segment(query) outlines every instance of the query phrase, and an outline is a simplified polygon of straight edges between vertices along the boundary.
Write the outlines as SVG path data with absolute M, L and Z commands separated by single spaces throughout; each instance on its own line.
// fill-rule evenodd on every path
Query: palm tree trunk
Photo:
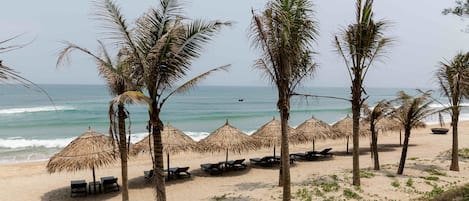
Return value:
M 361 103 L 361 92 L 362 94 L 361 87 L 361 83 L 360 81 L 361 77 L 358 73 L 358 75 L 355 75 L 355 79 L 353 80 L 352 93 L 352 111 L 353 129 L 353 133 L 352 137 L 353 143 L 353 171 L 352 169 L 353 177 L 353 185 L 358 186 L 360 186 L 360 180 L 359 157 L 359 133 L 360 129 L 359 127 Z
M 118 122 L 119 142 L 119 147 L 121 163 L 122 186 L 122 201 L 129 201 L 128 186 L 128 168 L 127 161 L 128 157 L 127 142 L 125 127 L 125 120 L 127 116 L 125 112 L 124 104 L 118 104 L 118 118 L 119 124 Z
M 409 140 L 410 136 L 411 128 L 410 126 L 406 126 L 405 131 L 404 140 L 401 157 L 397 173 L 398 174 L 402 175 L 403 173 L 404 167 L 405 165 L 407 152 L 408 148 Z
M 286 90 L 278 94 L 282 97 L 279 97 L 279 104 L 278 106 L 280 110 L 281 130 L 282 131 L 281 136 L 281 167 L 283 191 L 283 201 L 291 201 L 291 190 L 290 171 L 289 154 L 288 123 L 289 116 L 290 110 L 290 105 L 289 101 L 288 90 Z
M 374 170 L 380 170 L 379 160 L 378 153 L 377 141 L 378 139 L 377 132 L 375 130 L 374 124 L 372 124 L 371 127 L 371 136 L 372 140 L 371 145 L 371 151 L 373 156 L 374 164 Z
M 452 117 L 452 154 L 451 161 L 450 170 L 455 171 L 459 171 L 458 146 L 458 129 L 459 111 L 454 109 L 453 108 Z
M 163 128 L 163 124 L 159 116 L 160 110 L 157 103 L 153 101 L 152 105 L 153 111 L 150 115 L 150 120 L 152 124 L 152 129 L 154 153 L 155 163 L 153 164 L 156 196 L 156 201 L 166 201 L 165 182 L 164 178 L 163 157 L 163 150 L 161 132 Z

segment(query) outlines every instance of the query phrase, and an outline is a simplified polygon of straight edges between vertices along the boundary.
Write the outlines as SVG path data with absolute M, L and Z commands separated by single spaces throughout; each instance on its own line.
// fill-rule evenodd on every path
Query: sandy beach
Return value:
M 389 132 L 379 137 L 381 170 L 373 172 L 369 149 L 369 139 L 361 138 L 361 145 L 363 152 L 360 158 L 360 166 L 363 171 L 362 184 L 360 188 L 354 188 L 351 183 L 352 154 L 345 154 L 346 140 L 316 141 L 316 150 L 332 146 L 334 154 L 332 159 L 316 161 L 298 161 L 291 167 L 292 194 L 295 200 L 306 200 L 309 196 L 316 200 L 343 200 L 358 196 L 364 200 L 410 200 L 422 197 L 429 193 L 466 183 L 469 176 L 469 163 L 460 158 L 460 172 L 449 171 L 450 158 L 440 157 L 441 153 L 451 148 L 451 132 L 445 135 L 430 134 L 431 125 L 426 128 L 413 130 L 410 143 L 404 175 L 396 175 L 397 167 L 401 152 L 398 132 Z M 281 194 L 281 188 L 277 186 L 278 180 L 278 168 L 263 168 L 248 166 L 247 170 L 231 172 L 218 176 L 211 176 L 199 170 L 201 163 L 224 161 L 224 153 L 214 154 L 182 153 L 171 157 L 171 166 L 190 166 L 191 178 L 171 181 L 167 182 L 166 186 L 168 200 L 182 201 L 189 200 L 240 200 L 245 201 L 280 200 Z M 100 194 L 74 198 L 70 198 L 70 180 L 81 179 L 92 181 L 92 171 L 66 172 L 50 174 L 46 172 L 46 162 L 33 162 L 27 163 L 0 165 L 0 199 L 12 201 L 37 200 L 47 201 L 58 200 L 121 200 L 120 192 Z M 129 160 L 129 192 L 131 200 L 154 200 L 152 185 L 145 182 L 142 172 L 151 168 L 151 158 L 145 154 Z M 469 147 L 469 122 L 460 122 L 460 129 L 459 148 Z M 247 162 L 252 157 L 259 157 L 272 154 L 272 149 L 263 149 L 256 151 L 239 155 L 230 153 L 230 159 L 245 158 Z M 117 162 L 114 166 L 101 168 L 96 170 L 97 178 L 112 175 L 120 178 L 120 168 Z M 292 145 L 290 153 L 301 152 L 312 149 L 312 144 Z

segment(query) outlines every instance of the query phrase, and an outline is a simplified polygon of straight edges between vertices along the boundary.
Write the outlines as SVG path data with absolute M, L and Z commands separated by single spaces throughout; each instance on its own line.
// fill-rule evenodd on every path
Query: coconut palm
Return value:
M 174 86 L 183 80 L 190 69 L 193 60 L 200 56 L 204 46 L 217 34 L 222 27 L 230 24 L 218 21 L 190 20 L 181 16 L 183 8 L 177 0 L 160 0 L 158 9 L 151 9 L 138 19 L 134 29 L 130 29 L 119 9 L 111 0 L 104 0 L 100 17 L 106 22 L 105 26 L 111 34 L 111 38 L 126 49 L 131 60 L 132 72 L 138 84 L 144 87 L 148 95 L 134 91 L 125 92 L 116 102 L 130 100 L 143 101 L 149 105 L 149 127 L 153 136 L 154 156 L 154 164 L 156 199 L 160 201 L 166 200 L 163 166 L 163 150 L 161 138 L 161 132 L 164 126 L 160 117 L 160 113 L 165 103 L 172 95 L 185 92 L 189 90 L 206 77 L 216 71 L 226 70 L 228 66 L 222 66 L 203 73 L 177 87 Z
M 74 51 L 78 51 L 87 55 L 95 60 L 97 69 L 100 75 L 106 80 L 106 84 L 111 95 L 117 96 L 129 90 L 135 90 L 136 86 L 130 77 L 129 60 L 126 55 L 126 51 L 124 48 L 119 52 L 115 61 L 111 59 L 107 50 L 102 42 L 98 41 L 100 48 L 100 52 L 96 54 L 75 44 L 69 42 L 65 42 L 65 46 L 59 54 L 57 62 L 57 67 L 67 63 L 70 55 Z M 109 113 L 111 122 L 110 129 L 110 136 L 117 140 L 119 148 L 121 163 L 122 185 L 122 201 L 129 201 L 128 188 L 128 168 L 127 164 L 128 154 L 128 143 L 126 133 L 125 119 L 128 117 L 128 113 L 125 107 L 124 103 L 117 103 L 117 123 L 115 120 L 116 116 L 115 113 L 114 104 L 110 104 Z
M 283 200 L 291 200 L 289 161 L 288 132 L 288 121 L 290 113 L 290 98 L 294 93 L 294 91 L 304 78 L 311 76 L 317 65 L 312 60 L 312 54 L 311 47 L 318 34 L 317 29 L 317 23 L 313 17 L 312 3 L 308 0 L 275 0 L 267 3 L 265 10 L 259 14 L 253 12 L 250 35 L 253 46 L 261 51 L 261 57 L 255 64 L 255 68 L 259 69 L 264 72 L 269 79 L 276 85 L 278 92 L 278 99 L 277 106 L 280 113 L 282 133 L 281 142 L 281 165 L 279 182 L 283 187 Z
M 353 129 L 353 185 L 360 186 L 359 161 L 359 132 L 360 128 L 359 124 L 360 118 L 360 110 L 364 101 L 362 97 L 364 80 L 368 71 L 377 57 L 382 56 L 385 51 L 386 47 L 390 45 L 391 39 L 384 36 L 383 30 L 386 28 L 386 21 L 375 21 L 373 18 L 373 9 L 372 11 L 373 0 L 365 0 L 363 4 L 362 0 L 357 0 L 356 5 L 356 22 L 347 26 L 340 34 L 335 36 L 335 44 L 338 54 L 344 59 L 352 84 L 352 97 L 351 101 L 352 107 Z
M 377 128 L 377 123 L 385 117 L 389 113 L 390 107 L 388 103 L 383 100 L 379 102 L 378 102 L 373 109 L 371 109 L 365 104 L 364 103 L 363 108 L 365 116 L 364 120 L 369 123 L 370 127 L 371 135 L 371 149 L 372 155 L 374 162 L 374 170 L 379 170 L 380 168 L 379 161 L 378 148 L 377 144 L 378 138 Z
M 437 77 L 440 88 L 444 96 L 448 98 L 449 107 L 442 109 L 451 113 L 451 117 L 452 133 L 453 133 L 452 140 L 452 157 L 450 168 L 450 170 L 459 171 L 458 154 L 458 126 L 459 116 L 461 109 L 461 103 L 463 99 L 469 97 L 469 53 L 458 53 L 451 61 L 443 62 L 439 62 L 439 67 L 435 75 Z
M 397 174 L 402 174 L 404 169 L 408 147 L 410 135 L 411 135 L 411 129 L 417 127 L 421 124 L 421 120 L 431 114 L 434 111 L 429 107 L 432 102 L 429 91 L 425 92 L 417 97 L 413 97 L 402 91 L 399 91 L 396 99 L 392 101 L 394 103 L 400 107 L 398 107 L 393 109 L 392 113 L 392 117 L 397 119 L 400 123 L 404 129 L 404 140 L 401 157 L 398 169 Z
M 457 5 L 453 8 L 447 8 L 442 11 L 442 12 L 444 15 L 451 14 L 456 15 L 461 17 L 465 17 L 469 16 L 469 1 L 467 0 L 457 0 L 455 1 Z
M 53 104 L 53 101 L 47 92 L 42 88 L 33 82 L 26 78 L 22 76 L 16 71 L 12 68 L 8 66 L 3 64 L 3 61 L 0 57 L 0 83 L 12 83 L 10 82 L 18 83 L 26 87 L 26 88 L 30 88 L 31 86 L 38 90 L 42 93 L 46 95 L 51 103 Z M 0 41 L 0 54 L 16 50 L 24 47 L 31 43 L 32 41 L 29 42 L 24 44 L 16 45 L 6 45 L 10 42 L 23 35 L 24 34 L 21 34 L 17 35 L 2 41 Z

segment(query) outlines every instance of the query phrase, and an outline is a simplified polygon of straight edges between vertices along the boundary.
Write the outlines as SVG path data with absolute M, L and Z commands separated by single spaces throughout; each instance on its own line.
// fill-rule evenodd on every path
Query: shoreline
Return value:
M 460 172 L 448 171 L 450 160 L 438 158 L 439 153 L 451 149 L 451 132 L 445 135 L 438 135 L 430 134 L 431 125 L 424 128 L 412 131 L 404 175 L 396 175 L 401 149 L 399 142 L 398 132 L 388 132 L 379 137 L 381 170 L 375 171 L 367 169 L 372 166 L 368 150 L 370 141 L 366 138 L 361 138 L 360 143 L 363 150 L 360 160 L 360 166 L 362 170 L 372 176 L 366 178 L 362 177 L 362 185 L 359 191 L 351 186 L 351 180 L 352 156 L 345 154 L 346 140 L 329 140 L 316 142 L 317 151 L 330 146 L 335 155 L 332 159 L 320 161 L 297 161 L 291 166 L 292 195 L 298 197 L 303 191 L 308 192 L 317 200 L 325 199 L 313 193 L 317 187 L 327 197 L 333 197 L 337 199 L 346 199 L 343 192 L 348 189 L 367 200 L 384 200 L 388 199 L 403 200 L 408 200 L 424 196 L 433 189 L 432 184 L 444 189 L 460 184 L 469 179 L 469 161 L 460 160 Z M 200 164 L 221 161 L 225 159 L 225 153 L 202 154 L 189 152 L 171 156 L 171 167 L 189 166 L 192 178 L 167 182 L 167 190 L 168 200 L 212 200 L 218 197 L 225 197 L 229 200 L 278 200 L 282 189 L 277 186 L 278 178 L 278 168 L 260 168 L 249 165 L 247 170 L 229 173 L 218 176 L 211 176 L 200 171 Z M 5 182 L 0 182 L 0 195 L 12 201 L 19 200 L 73 200 L 77 198 L 70 198 L 70 180 L 79 179 L 92 180 L 91 170 L 86 170 L 75 172 L 63 172 L 51 174 L 46 172 L 46 161 L 39 162 L 35 161 L 12 164 L 0 164 L 0 179 Z M 129 195 L 132 200 L 154 200 L 152 184 L 145 183 L 142 172 L 151 168 L 151 158 L 147 155 L 140 155 L 129 160 Z M 113 175 L 121 179 L 119 161 L 110 166 L 96 169 L 96 178 Z M 251 158 L 272 154 L 272 149 L 263 148 L 257 151 L 240 154 L 229 154 L 230 159 L 245 158 L 247 162 Z M 460 122 L 460 148 L 469 147 L 469 121 Z M 81 200 L 109 200 L 116 201 L 121 200 L 120 192 L 95 195 L 89 195 Z M 339 190 L 332 192 L 323 192 L 320 182 L 329 181 L 336 177 Z M 292 145 L 290 149 L 292 153 L 311 150 L 312 143 L 297 145 Z M 428 168 L 442 172 L 447 176 L 436 176 L 428 174 Z M 413 179 L 413 188 L 406 186 L 409 179 Z M 423 179 L 431 176 L 440 178 L 436 181 Z M 393 182 L 399 183 L 401 187 L 392 187 Z
M 45 143 L 39 143 L 40 145 L 31 146 L 25 147 L 19 147 L 17 148 L 29 149 L 33 150 L 38 148 L 43 149 L 51 149 L 61 150 L 75 138 L 70 138 L 66 137 L 68 138 L 52 139 L 44 140 L 54 144 L 63 143 L 63 147 L 43 147 Z M 30 160 L 15 160 L 17 159 L 11 160 L 6 159 L 0 161 L 0 165 L 15 164 L 21 163 L 36 162 L 41 162 L 48 161 L 50 157 L 48 158 L 42 158 Z M 193 139 L 196 141 L 198 141 L 203 138 L 210 134 L 209 132 L 191 132 L 183 131 Z M 146 133 L 133 133 L 131 140 L 134 144 L 139 141 L 149 134 Z M 427 127 L 436 126 L 439 124 L 436 122 L 427 123 Z M 251 135 L 255 130 L 250 131 L 244 133 Z M 461 120 L 460 123 L 469 122 L 469 118 L 468 120 Z M 19 155 L 17 156 L 11 156 L 14 157 L 27 157 L 24 155 Z M 48 153 L 38 153 L 41 154 L 47 154 L 52 153 L 48 150 Z M 32 152 L 28 154 L 36 154 L 36 152 Z M 16 149 L 14 148 L 4 148 L 7 149 Z M 446 125 L 450 125 L 447 122 Z M 38 141 L 36 140 L 30 140 L 33 141 Z M 31 144 L 32 142 L 28 143 Z M 9 142 L 12 143 L 14 142 Z

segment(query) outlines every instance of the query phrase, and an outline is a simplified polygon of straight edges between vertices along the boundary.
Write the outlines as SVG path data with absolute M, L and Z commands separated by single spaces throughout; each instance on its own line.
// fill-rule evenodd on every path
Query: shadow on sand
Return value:
M 119 196 L 121 192 L 98 193 L 99 194 L 89 194 L 85 196 L 79 197 L 71 197 L 70 194 L 70 187 L 68 186 L 66 187 L 58 188 L 45 193 L 45 194 L 41 196 L 41 201 L 71 201 L 81 200 L 82 201 L 95 201 L 106 200 L 116 196 Z

